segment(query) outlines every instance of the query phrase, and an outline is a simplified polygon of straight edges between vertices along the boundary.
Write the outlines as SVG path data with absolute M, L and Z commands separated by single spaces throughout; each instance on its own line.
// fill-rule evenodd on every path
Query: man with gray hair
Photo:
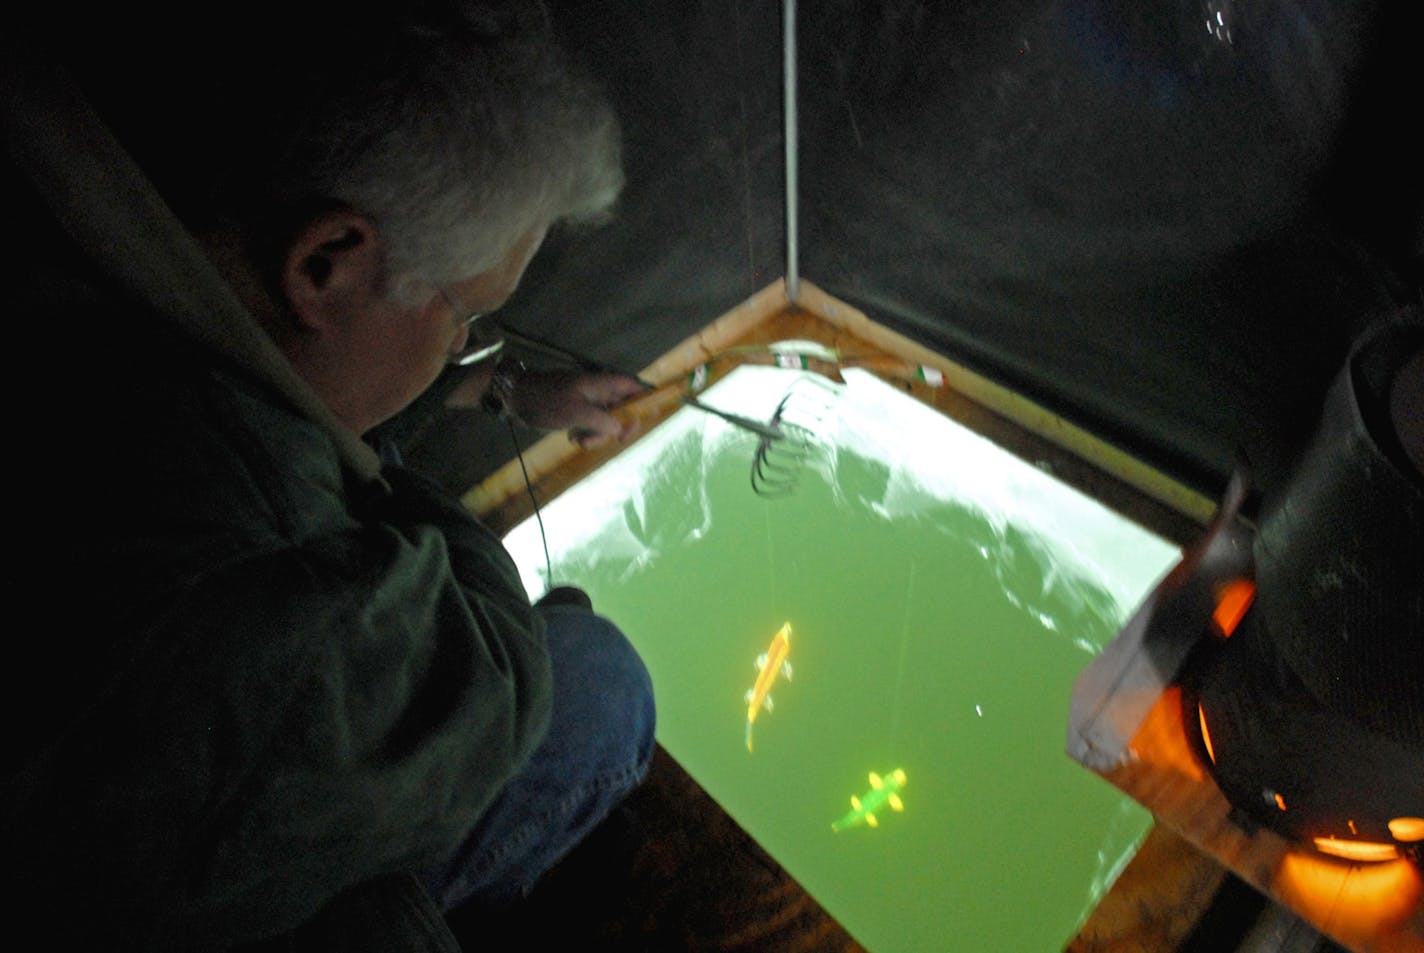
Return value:
M 454 499 L 361 439 L 420 395 L 451 364 L 474 360 L 475 383 L 492 378 L 500 344 L 476 320 L 504 303 L 551 226 L 604 215 L 620 189 L 617 122 L 597 90 L 565 64 L 536 3 L 427 4 L 386 13 L 303 7 L 250 32 L 222 23 L 169 50 L 152 84 L 136 46 L 110 34 L 92 48 L 70 44 L 68 73 L 17 42 L 5 53 L 6 194 L 29 235 L 15 304 L 44 328 L 85 330 L 74 375 L 103 400 L 104 422 L 78 446 L 46 448 L 55 477 L 35 505 L 46 518 L 34 591 L 60 577 L 70 638 L 29 644 L 14 664 L 45 688 L 7 749 L 2 840 L 8 864 L 26 872 L 13 907 L 52 945 L 118 949 L 452 949 L 439 910 L 472 903 L 496 909 L 521 896 L 641 779 L 652 755 L 654 712 L 648 673 L 622 634 L 576 597 L 531 605 L 508 553 Z M 640 388 L 631 377 L 571 374 L 510 383 L 504 397 L 525 421 L 598 439 L 627 437 L 608 409 Z M 97 459 L 112 506 L 96 521 L 73 505 Z

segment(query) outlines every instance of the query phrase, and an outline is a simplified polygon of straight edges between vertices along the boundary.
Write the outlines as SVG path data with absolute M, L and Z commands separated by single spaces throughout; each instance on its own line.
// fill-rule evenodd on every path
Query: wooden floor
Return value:
M 863 953 L 863 948 L 753 840 L 659 746 L 648 779 L 590 838 L 551 872 L 527 901 L 499 916 L 457 911 L 448 918 L 465 951 L 550 949 L 561 951 L 715 951 L 719 953 Z

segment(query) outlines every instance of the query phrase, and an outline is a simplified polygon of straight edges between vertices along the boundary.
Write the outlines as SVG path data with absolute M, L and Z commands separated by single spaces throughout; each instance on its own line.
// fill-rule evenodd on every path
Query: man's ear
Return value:
M 339 210 L 323 213 L 299 228 L 282 261 L 281 290 L 297 323 L 310 330 L 320 330 L 346 315 L 362 296 L 376 293 L 380 286 L 384 265 L 380 235 L 371 219 L 353 211 Z

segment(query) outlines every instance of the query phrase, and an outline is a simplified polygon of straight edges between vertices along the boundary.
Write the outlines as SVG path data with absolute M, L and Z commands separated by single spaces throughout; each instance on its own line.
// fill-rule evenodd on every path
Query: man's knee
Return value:
M 545 608 L 549 647 L 554 669 L 556 719 L 563 722 L 563 729 L 592 735 L 593 744 L 631 745 L 633 750 L 624 751 L 645 766 L 651 756 L 656 719 L 653 689 L 649 672 L 635 648 L 613 622 L 571 605 Z

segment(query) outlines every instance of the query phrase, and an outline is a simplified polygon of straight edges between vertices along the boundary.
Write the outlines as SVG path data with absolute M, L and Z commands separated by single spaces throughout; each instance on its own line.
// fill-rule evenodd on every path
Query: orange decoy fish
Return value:
M 792 679 L 792 669 L 788 659 L 790 648 L 789 641 L 792 630 L 791 624 L 787 621 L 775 635 L 767 652 L 760 655 L 755 662 L 759 674 L 753 687 L 746 694 L 745 698 L 748 705 L 746 727 L 746 745 L 749 752 L 753 749 L 752 739 L 753 725 L 760 709 L 773 710 L 773 701 L 769 693 L 778 674 L 783 674 L 788 681 Z

